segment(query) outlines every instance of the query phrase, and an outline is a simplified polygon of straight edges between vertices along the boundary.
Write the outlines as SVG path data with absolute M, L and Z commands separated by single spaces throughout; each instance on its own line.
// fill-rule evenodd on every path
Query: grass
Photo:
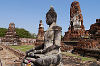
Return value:
M 67 56 L 70 56 L 78 58 L 81 58 L 82 61 L 96 61 L 96 59 L 92 58 L 84 57 L 77 55 L 67 52 L 63 52 L 61 53 Z M 35 47 L 34 45 L 22 45 L 20 46 L 10 46 L 10 47 L 15 49 L 18 50 L 23 51 L 21 52 L 26 52 L 26 51 Z
M 33 45 L 23 45 L 19 46 L 10 46 L 10 47 L 15 49 L 18 50 L 23 51 L 21 52 L 26 52 L 28 50 L 33 48 L 35 46 Z
M 96 59 L 94 58 L 84 57 L 77 55 L 67 52 L 63 52 L 61 53 L 67 56 L 70 56 L 78 58 L 81 58 L 82 61 L 96 61 Z

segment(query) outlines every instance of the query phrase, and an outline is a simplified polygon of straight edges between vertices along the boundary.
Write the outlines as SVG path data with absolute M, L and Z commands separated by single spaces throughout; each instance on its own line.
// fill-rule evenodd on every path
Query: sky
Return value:
M 50 8 L 50 6 L 53 6 L 57 14 L 57 25 L 61 26 L 62 28 L 62 35 L 64 35 L 64 31 L 65 32 L 67 31 L 70 24 L 70 6 L 73 1 L 76 1 L 74 0 L 0 0 L 0 27 L 4 28 L 8 28 L 10 22 L 14 22 L 16 27 L 19 28 L 23 28 L 27 30 L 31 33 L 36 33 L 36 34 L 38 33 L 38 29 L 40 20 L 44 21 L 43 22 L 44 28 L 44 30 L 47 30 L 48 29 L 48 25 L 46 23 L 46 14 Z M 87 31 L 90 27 L 90 25 L 95 23 L 97 18 L 98 20 L 100 17 L 100 0 L 75 0 L 77 1 L 81 4 L 80 5 L 83 17 L 83 23 L 85 27 L 85 28 Z

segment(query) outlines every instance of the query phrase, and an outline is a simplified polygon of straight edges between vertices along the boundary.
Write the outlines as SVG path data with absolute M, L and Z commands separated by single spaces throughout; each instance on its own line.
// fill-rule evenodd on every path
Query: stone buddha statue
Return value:
M 60 63 L 62 58 L 60 49 L 61 37 L 61 32 L 62 28 L 56 25 L 57 15 L 53 7 L 52 6 L 48 12 L 47 11 L 46 18 L 46 22 L 49 26 L 48 30 L 45 32 L 44 39 L 44 44 L 43 44 L 32 49 L 26 52 L 26 56 L 23 61 L 23 66 L 26 64 L 30 64 L 29 63 L 33 66 L 60 66 Z

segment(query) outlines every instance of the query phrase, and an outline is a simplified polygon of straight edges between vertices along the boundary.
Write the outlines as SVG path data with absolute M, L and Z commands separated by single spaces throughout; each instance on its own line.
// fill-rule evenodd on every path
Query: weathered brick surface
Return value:
M 12 48 L 11 48 L 8 46 L 3 45 L 3 47 L 4 47 L 11 52 L 18 57 L 20 58 L 18 59 L 23 59 L 25 55 L 26 54 L 18 50 L 16 50 Z
M 67 45 L 62 42 L 61 45 L 61 51 L 65 52 L 69 51 L 73 49 L 73 46 Z
M 80 7 L 79 2 L 75 1 L 73 2 L 72 3 L 70 9 L 70 25 L 67 32 L 65 32 L 64 39 L 62 40 L 66 41 L 75 40 L 79 40 L 77 39 L 85 35 L 85 29 L 83 23 L 83 16 L 82 16 Z
M 39 28 L 38 31 L 38 35 L 37 36 L 35 45 L 37 46 L 40 45 L 44 42 L 44 28 L 42 22 L 42 20 L 40 20 Z
M 100 19 L 96 19 L 96 23 L 91 25 L 89 31 L 91 35 L 91 38 L 98 41 L 100 44 Z
M 98 42 L 94 40 L 90 39 L 81 39 L 78 44 L 77 47 L 78 48 L 89 48 L 90 49 L 91 48 L 95 48 L 96 50 L 98 46 Z
M 6 42 L 3 44 L 10 45 L 20 45 L 20 42 L 19 37 L 16 32 L 15 28 L 15 24 L 14 23 L 10 23 L 9 26 L 9 27 L 4 38 L 3 37 L 2 42 Z
M 15 57 L 8 58 L 4 58 L 3 60 L 6 59 L 5 60 L 9 59 L 10 61 L 7 62 L 6 60 L 4 65 L 7 66 L 21 66 L 22 60 L 25 56 L 25 53 L 21 52 L 22 51 L 16 50 L 14 49 L 9 47 L 9 46 L 2 45 L 2 47 L 17 57 L 19 59 L 13 60 L 11 60 Z M 2 61 L 2 62 L 3 62 L 4 61 Z

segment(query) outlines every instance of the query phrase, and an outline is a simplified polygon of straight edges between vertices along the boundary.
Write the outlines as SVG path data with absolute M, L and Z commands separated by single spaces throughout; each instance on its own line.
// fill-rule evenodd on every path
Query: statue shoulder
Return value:
M 61 30 L 63 29 L 59 26 L 53 26 L 52 29 L 55 30 Z

